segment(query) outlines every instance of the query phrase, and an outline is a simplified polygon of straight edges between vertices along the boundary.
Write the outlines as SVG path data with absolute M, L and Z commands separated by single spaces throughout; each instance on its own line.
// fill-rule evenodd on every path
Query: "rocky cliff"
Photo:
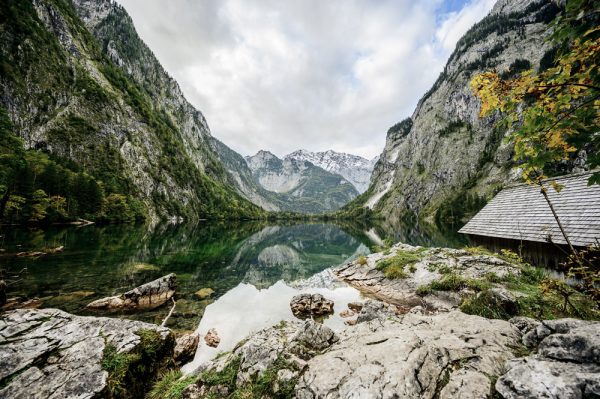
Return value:
M 130 18 L 122 7 L 110 0 L 48 0 L 12 1 L 3 2 L 0 35 L 3 45 L 0 51 L 0 106 L 7 110 L 17 134 L 23 138 L 27 148 L 43 150 L 67 162 L 74 161 L 77 166 L 102 181 L 107 192 L 123 193 L 141 199 L 151 219 L 174 217 L 188 218 L 257 215 L 262 211 L 238 195 L 241 190 L 221 162 L 207 124 L 202 114 L 188 103 L 177 84 L 165 71 L 149 49 L 138 36 Z
M 280 209 L 308 213 L 319 213 L 338 209 L 356 197 L 358 193 L 354 186 L 342 176 L 328 171 L 305 160 L 298 160 L 289 156 L 282 159 L 267 151 L 259 151 L 256 155 L 246 158 L 247 164 L 257 182 L 266 190 L 271 192 L 272 201 L 277 203 Z
M 550 23 L 561 10 L 551 0 L 499 0 L 487 17 L 472 27 L 460 40 L 435 84 L 420 100 L 412 116 L 389 129 L 384 150 L 374 169 L 369 190 L 360 198 L 361 204 L 394 220 L 408 213 L 416 214 L 422 218 L 467 216 L 493 195 L 499 187 L 518 178 L 511 168 L 512 148 L 501 140 L 507 133 L 494 128 L 497 115 L 479 119 L 480 102 L 470 90 L 469 83 L 475 75 L 487 70 L 496 70 L 508 76 L 530 68 L 543 69 L 552 63 L 553 45 L 547 40 L 550 33 Z
M 345 153 L 341 153 L 331 150 L 320 152 L 312 152 L 301 149 L 288 154 L 285 158 L 307 161 L 328 171 L 342 176 L 351 183 L 352 183 L 359 193 L 365 192 L 369 185 L 371 176 L 374 166 L 379 157 L 369 160 L 359 156 Z

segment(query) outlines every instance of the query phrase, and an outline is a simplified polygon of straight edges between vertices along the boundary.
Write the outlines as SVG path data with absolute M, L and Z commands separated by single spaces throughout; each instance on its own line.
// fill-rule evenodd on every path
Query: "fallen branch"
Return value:
M 168 314 L 162 322 L 160 326 L 163 327 L 165 327 L 167 321 L 174 311 L 176 306 L 176 302 L 172 296 L 171 299 L 173 303 L 173 305 Z

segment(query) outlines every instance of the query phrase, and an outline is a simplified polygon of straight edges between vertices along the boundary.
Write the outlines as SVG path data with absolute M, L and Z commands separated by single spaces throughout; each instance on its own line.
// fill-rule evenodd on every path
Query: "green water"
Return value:
M 288 282 L 309 277 L 328 267 L 341 264 L 369 250 L 383 238 L 415 244 L 442 246 L 462 246 L 465 240 L 449 229 L 445 233 L 436 229 L 424 230 L 414 226 L 388 227 L 353 223 L 335 224 L 270 224 L 262 222 L 210 223 L 196 225 L 167 225 L 150 228 L 143 226 L 90 226 L 46 229 L 3 228 L 0 240 L 0 270 L 9 282 L 8 296 L 35 297 L 42 299 L 43 307 L 55 307 L 77 314 L 89 314 L 84 305 L 95 299 L 124 292 L 134 287 L 172 272 L 177 273 L 178 283 L 176 312 L 169 321 L 170 326 L 179 329 L 191 330 L 197 326 L 206 306 L 241 282 L 251 284 L 260 289 L 269 287 L 281 279 Z M 155 310 L 135 314 L 117 315 L 156 323 L 160 323 L 169 310 L 166 305 Z M 64 246 L 64 252 L 37 258 L 19 258 L 9 255 L 21 251 L 40 250 Z M 216 291 L 211 298 L 200 300 L 193 293 L 206 286 Z

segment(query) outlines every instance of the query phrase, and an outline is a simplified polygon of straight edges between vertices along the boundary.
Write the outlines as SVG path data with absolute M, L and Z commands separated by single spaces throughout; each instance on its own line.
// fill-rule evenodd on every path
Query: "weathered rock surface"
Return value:
M 297 317 L 303 319 L 313 317 L 319 317 L 329 315 L 333 313 L 334 302 L 325 298 L 320 294 L 300 294 L 293 297 L 290 302 L 290 306 L 293 314 Z
M 108 372 L 102 369 L 103 354 L 107 345 L 111 345 L 121 354 L 139 351 L 142 340 L 138 334 L 142 329 L 155 331 L 159 341 L 154 352 L 163 354 L 165 358 L 171 357 L 173 346 L 173 335 L 168 329 L 137 321 L 97 317 L 89 317 L 75 316 L 56 309 L 31 310 L 20 309 L 0 315 L 0 387 L 0 398 L 81 398 L 106 397 Z M 139 375 L 141 385 L 145 384 L 151 379 L 149 375 Z M 151 359 L 158 364 L 161 359 Z
M 430 316 L 411 313 L 399 318 L 378 318 L 376 322 L 363 323 L 346 329 L 340 336 L 340 341 L 329 348 L 327 352 L 310 360 L 296 387 L 297 398 L 391 398 L 395 397 L 416 398 L 431 398 L 438 394 L 442 398 L 484 398 L 491 391 L 491 381 L 488 376 L 501 375 L 504 362 L 514 357 L 511 348 L 520 338 L 518 330 L 507 321 L 491 320 L 454 311 Z
M 568 399 L 600 397 L 600 365 L 594 364 L 564 363 L 536 357 L 527 357 L 514 360 L 508 363 L 509 371 L 498 379 L 495 387 L 502 397 L 506 399 L 537 398 Z
M 334 270 L 336 276 L 358 289 L 380 300 L 406 308 L 421 306 L 425 308 L 446 310 L 459 306 L 461 299 L 460 294 L 451 292 L 439 292 L 422 297 L 417 294 L 417 289 L 443 277 L 440 271 L 444 269 L 449 270 L 465 278 L 482 278 L 491 272 L 501 277 L 511 274 L 520 275 L 520 268 L 510 263 L 490 255 L 474 255 L 464 250 L 441 248 L 435 248 L 425 249 L 404 244 L 396 244 L 390 249 L 389 254 L 375 253 L 367 256 L 367 263 L 362 265 L 356 261 L 349 263 Z M 400 251 L 406 251 L 420 254 L 421 260 L 414 264 L 414 272 L 407 273 L 407 277 L 400 279 L 387 279 L 383 272 L 377 269 L 377 262 L 386 259 L 393 258 Z M 510 307 L 509 293 L 501 290 L 496 293 L 503 297 L 498 299 Z
M 562 398 L 569 399 L 600 396 L 600 323 L 571 319 L 563 319 L 538 322 L 525 318 L 516 318 L 510 320 L 524 332 L 523 342 L 532 348 L 539 342 L 536 354 L 527 357 L 516 359 L 507 363 L 508 372 L 498 379 L 495 388 L 505 399 L 528 398 Z
M 218 347 L 218 346 L 220 342 L 220 338 L 216 329 L 212 328 L 207 332 L 207 333 L 204 338 L 205 343 L 209 346 L 214 348 Z
M 197 375 L 212 369 L 218 372 L 236 363 L 235 383 L 237 388 L 242 388 L 269 370 L 276 368 L 276 378 L 274 390 L 289 383 L 294 384 L 300 374 L 306 367 L 308 360 L 329 347 L 339 339 L 330 328 L 310 320 L 303 322 L 283 322 L 279 325 L 264 329 L 252 335 L 246 340 L 239 344 L 230 354 L 218 358 L 196 370 Z M 227 386 L 219 385 L 211 385 L 199 379 L 198 383 L 186 388 L 184 398 L 195 398 L 211 395 L 218 397 L 226 397 L 231 393 Z M 283 361 L 285 366 L 277 366 Z
M 87 305 L 87 308 L 97 310 L 114 310 L 125 309 L 129 310 L 148 309 L 155 308 L 163 304 L 167 301 L 174 295 L 176 288 L 176 275 L 172 273 L 153 281 L 142 285 L 136 288 L 118 296 L 108 297 L 94 301 Z
M 173 356 L 174 360 L 177 365 L 181 365 L 193 359 L 197 349 L 200 336 L 196 333 L 189 333 L 176 338 L 176 342 Z

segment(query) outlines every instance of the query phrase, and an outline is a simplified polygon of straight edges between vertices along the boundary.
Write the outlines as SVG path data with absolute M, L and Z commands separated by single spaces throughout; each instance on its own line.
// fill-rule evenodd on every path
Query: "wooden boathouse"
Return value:
M 563 236 L 548 204 L 537 185 L 522 184 L 504 188 L 458 232 L 468 235 L 471 242 L 477 245 L 483 245 L 494 250 L 505 248 L 521 251 L 525 259 L 537 264 L 547 266 L 556 266 L 564 259 L 567 247 Z M 588 172 L 543 180 L 543 184 L 547 187 L 548 196 L 573 246 L 582 247 L 593 245 L 600 245 L 600 185 L 588 185 L 588 180 L 593 172 Z M 553 181 L 562 186 L 562 190 L 558 192 L 550 186 Z

